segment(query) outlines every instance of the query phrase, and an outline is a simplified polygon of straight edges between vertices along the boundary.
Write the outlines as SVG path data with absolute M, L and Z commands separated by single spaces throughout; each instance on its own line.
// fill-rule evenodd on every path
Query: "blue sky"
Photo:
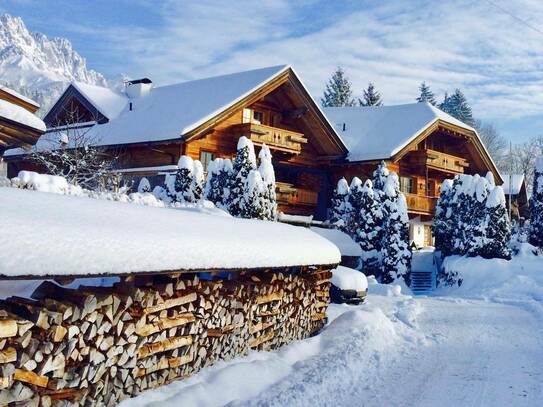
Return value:
M 156 83 L 165 84 L 240 70 L 284 63 L 292 64 L 316 98 L 320 98 L 325 83 L 336 66 L 342 65 L 352 81 L 355 93 L 359 94 L 369 81 L 373 81 L 382 94 L 386 104 L 407 103 L 416 97 L 419 83 L 424 79 L 441 99 L 444 92 L 459 87 L 465 92 L 477 118 L 494 122 L 503 134 L 515 142 L 543 133 L 543 2 L 539 0 L 453 0 L 438 2 L 429 0 L 367 1 L 327 1 L 311 0 L 296 2 L 283 0 L 239 1 L 226 2 L 204 0 L 192 1 L 113 0 L 67 1 L 1 0 L 0 11 L 23 17 L 30 30 L 70 39 L 78 52 L 87 58 L 88 66 L 110 77 L 123 72 L 132 77 L 148 76 Z

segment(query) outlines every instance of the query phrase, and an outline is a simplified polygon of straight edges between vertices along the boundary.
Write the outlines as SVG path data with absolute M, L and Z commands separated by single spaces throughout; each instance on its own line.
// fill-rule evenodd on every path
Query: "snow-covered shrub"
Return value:
M 165 182 L 165 190 L 168 197 L 164 197 L 167 202 L 195 204 L 199 203 L 203 199 L 204 185 L 204 173 L 202 163 L 198 160 L 194 160 L 188 156 L 184 155 L 180 157 L 178 164 L 178 169 L 175 175 L 170 174 L 166 175 Z M 155 188 L 153 192 L 156 197 L 163 197 L 163 191 Z
M 336 188 L 333 193 L 331 202 L 331 206 L 329 212 L 329 222 L 334 225 L 338 228 L 344 230 L 346 223 L 346 215 L 348 211 L 349 185 L 345 178 L 341 178 L 338 182 Z
M 453 186 L 452 180 L 446 179 L 442 184 L 440 190 L 440 195 L 436 205 L 435 215 L 432 227 L 432 231 L 435 241 L 435 249 L 442 252 L 442 253 L 451 251 L 452 231 L 453 227 L 452 220 L 452 208 Z
M 383 273 L 381 282 L 390 283 L 400 278 L 404 279 L 408 285 L 410 281 L 411 261 L 412 255 L 409 244 L 409 220 L 407 210 L 407 202 L 404 195 L 399 191 L 399 182 L 398 177 L 395 173 L 391 173 L 387 179 L 383 192 L 383 211 L 385 215 L 383 228 L 382 251 Z
M 350 236 L 355 237 L 360 226 L 360 210 L 362 191 L 363 186 L 362 182 L 359 178 L 354 176 L 351 181 L 347 197 L 347 203 L 346 212 L 344 218 L 345 224 L 344 229 Z
M 363 252 L 362 257 L 363 268 L 367 274 L 378 274 L 381 256 L 380 253 L 380 244 L 383 233 L 383 216 L 378 199 L 376 198 L 371 180 L 366 180 L 362 188 L 359 200 L 359 226 L 356 232 L 355 240 L 359 243 Z
M 263 200 L 264 206 L 263 219 L 272 220 L 277 220 L 277 214 L 276 189 L 275 178 L 275 174 L 272 161 L 272 156 L 269 147 L 265 144 L 263 144 L 259 156 L 259 160 L 260 162 L 258 170 L 260 173 L 264 186 Z
M 534 177 L 532 193 L 530 200 L 530 215 L 529 238 L 529 243 L 538 247 L 543 248 L 543 156 L 540 156 L 536 161 L 534 172 Z
M 208 173 L 205 188 L 205 194 L 206 199 L 214 203 L 218 208 L 226 208 L 229 194 L 229 186 L 232 169 L 232 164 L 229 159 L 215 158 L 208 166 Z
M 509 245 L 511 234 L 511 227 L 508 217 L 504 192 L 501 186 L 496 186 L 491 192 L 486 202 L 486 212 L 483 224 L 483 244 L 480 251 L 481 256 L 487 258 L 498 258 L 511 259 L 511 252 Z
M 383 162 L 382 160 L 376 169 L 373 173 L 373 188 L 374 190 L 383 191 L 387 180 L 389 175 L 389 171 L 384 161 Z
M 238 141 L 236 154 L 233 165 L 232 175 L 230 181 L 228 203 L 228 210 L 231 215 L 237 217 L 242 216 L 243 201 L 247 198 L 247 179 L 251 171 L 257 169 L 256 164 L 256 159 L 253 142 L 245 136 L 242 136 Z
M 147 178 L 143 177 L 140 181 L 138 185 L 138 190 L 137 188 L 138 193 L 147 193 L 151 192 L 151 187 L 150 183 Z
M 477 174 L 472 177 L 473 194 L 473 198 L 470 202 L 472 207 L 467 208 L 469 213 L 471 214 L 471 221 L 467 226 L 465 231 L 466 235 L 466 239 L 465 248 L 466 254 L 472 257 L 482 255 L 487 242 L 486 231 L 486 225 L 484 221 L 487 213 L 487 198 L 489 194 L 489 184 L 486 178 L 481 177 Z
M 0 187 L 9 187 L 11 186 L 11 182 L 9 178 L 1 176 L 0 177 Z
M 240 203 L 241 209 L 240 217 L 254 219 L 265 219 L 266 204 L 264 195 L 265 193 L 265 186 L 259 171 L 253 169 L 249 174 L 246 181 L 245 194 Z

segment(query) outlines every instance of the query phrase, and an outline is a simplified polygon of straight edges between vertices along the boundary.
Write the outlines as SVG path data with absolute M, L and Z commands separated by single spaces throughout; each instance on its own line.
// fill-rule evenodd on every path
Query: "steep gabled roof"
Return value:
M 115 91 L 109 88 L 77 82 L 73 82 L 71 85 L 75 87 L 96 109 L 108 119 L 111 120 L 117 117 L 121 113 L 128 103 L 128 99 L 126 95 Z
M 328 118 L 334 125 L 338 133 L 345 142 L 349 150 L 348 160 L 353 161 L 360 161 L 386 159 L 393 157 L 425 130 L 439 120 L 449 123 L 475 133 L 475 129 L 465 124 L 437 108 L 427 103 L 413 103 L 404 105 L 388 106 L 356 107 L 328 107 L 323 109 Z
M 506 195 L 512 194 L 513 195 L 518 195 L 520 192 L 524 182 L 525 182 L 524 174 L 511 174 L 511 176 L 508 174 L 503 174 L 503 181 L 502 187 Z M 511 183 L 509 182 L 511 178 Z

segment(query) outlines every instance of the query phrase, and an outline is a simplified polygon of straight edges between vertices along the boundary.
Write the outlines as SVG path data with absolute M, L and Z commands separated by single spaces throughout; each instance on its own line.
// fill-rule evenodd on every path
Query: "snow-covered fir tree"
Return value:
M 140 181 L 138 185 L 138 190 L 137 188 L 138 193 L 150 193 L 151 191 L 151 187 L 150 183 L 147 178 L 143 177 Z
M 460 89 L 456 89 L 452 95 L 445 94 L 444 101 L 439 105 L 440 109 L 447 113 L 466 124 L 471 126 L 475 126 L 475 120 L 473 117 L 472 110 L 468 103 L 466 98 Z
M 388 177 L 389 175 L 389 171 L 384 161 L 383 162 L 382 160 L 376 169 L 373 173 L 373 188 L 374 190 L 383 191 Z
M 190 156 L 182 155 L 178 162 L 178 169 L 174 177 L 170 178 L 167 188 L 169 195 L 173 202 L 188 203 L 193 203 L 196 201 L 193 190 L 194 182 L 194 161 Z
M 255 170 L 251 170 L 247 176 L 245 188 L 245 193 L 240 202 L 240 207 L 241 211 L 239 216 L 244 218 L 257 219 L 265 219 L 266 212 L 265 191 L 265 186 L 259 171 Z
M 215 204 L 219 208 L 226 209 L 229 191 L 229 186 L 232 169 L 232 164 L 229 159 L 215 158 L 208 166 L 208 171 L 205 189 L 205 198 Z
M 380 93 L 376 90 L 374 84 L 370 82 L 368 85 L 367 89 L 364 90 L 362 99 L 359 99 L 360 106 L 382 106 L 382 101 Z
M 344 230 L 346 226 L 345 218 L 348 210 L 349 184 L 345 178 L 341 178 L 338 182 L 336 188 L 333 193 L 331 202 L 331 206 L 329 212 L 329 222 L 334 225 L 340 229 Z
M 529 238 L 529 243 L 538 247 L 543 248 L 543 155 L 537 158 L 535 163 L 533 185 L 532 194 L 530 198 L 530 215 Z
M 264 215 L 263 219 L 270 220 L 277 220 L 277 208 L 276 193 L 275 174 L 272 160 L 272 156 L 269 147 L 265 144 L 263 144 L 259 156 L 259 161 L 260 161 L 258 170 L 260 173 L 264 186 Z
M 242 203 L 247 193 L 247 179 L 251 171 L 257 169 L 256 164 L 256 159 L 253 142 L 245 136 L 241 136 L 238 141 L 236 155 L 233 164 L 232 174 L 230 180 L 228 202 L 228 210 L 231 215 L 237 217 L 242 216 Z
M 452 217 L 453 221 L 452 249 L 452 253 L 446 253 L 446 255 L 453 254 L 463 255 L 467 253 L 467 231 L 473 219 L 470 213 L 471 208 L 473 208 L 475 199 L 473 193 L 473 176 L 462 174 L 453 180 L 453 187 L 454 193 L 453 200 L 453 213 Z
M 345 225 L 344 229 L 350 236 L 355 237 L 360 226 L 360 209 L 363 185 L 361 180 L 356 176 L 352 178 L 351 183 L 349 187 L 349 192 L 347 198 L 347 204 L 345 218 Z
M 447 252 L 451 251 L 450 243 L 452 240 L 452 229 L 453 227 L 451 219 L 452 212 L 453 182 L 449 179 L 445 179 L 442 184 L 440 190 L 440 195 L 436 205 L 435 215 L 432 227 L 432 231 L 435 241 L 435 247 L 436 251 Z
M 476 256 L 481 255 L 486 239 L 485 220 L 487 210 L 486 206 L 490 188 L 487 179 L 476 174 L 472 179 L 472 192 L 473 198 L 470 202 L 471 206 L 466 210 L 470 215 L 470 222 L 467 226 L 465 232 L 466 236 L 465 251 L 468 256 Z
M 363 268 L 367 273 L 375 275 L 379 274 L 381 255 L 380 250 L 380 243 L 383 233 L 383 214 L 380 207 L 380 202 L 374 192 L 371 180 L 366 180 L 361 190 L 359 201 L 359 225 L 356 233 L 355 240 L 359 243 L 362 250 L 362 262 Z
M 352 96 L 351 84 L 345 73 L 341 67 L 338 67 L 334 73 L 326 86 L 321 103 L 323 107 L 333 107 L 354 106 L 355 102 Z
M 504 192 L 502 186 L 496 186 L 490 193 L 486 202 L 486 211 L 483 223 L 482 244 L 478 254 L 486 258 L 496 258 L 511 259 L 511 252 L 509 245 L 511 234 L 511 226 L 508 217 Z
M 204 186 L 205 188 L 204 171 L 203 166 L 199 160 L 194 160 L 193 165 L 193 169 L 192 190 L 194 202 L 201 201 L 204 197 Z
M 434 93 L 433 93 L 428 85 L 423 81 L 419 87 L 420 95 L 416 98 L 417 102 L 421 103 L 424 102 L 430 103 L 431 105 L 435 106 L 437 102 L 436 102 Z
M 407 284 L 410 284 L 411 257 L 412 256 L 409 244 L 409 220 L 407 210 L 407 203 L 405 197 L 399 190 L 399 180 L 396 173 L 391 173 L 386 182 L 384 189 L 383 211 L 385 215 L 383 230 L 382 251 L 383 274 L 381 279 L 383 283 L 390 283 L 400 278 L 404 278 Z

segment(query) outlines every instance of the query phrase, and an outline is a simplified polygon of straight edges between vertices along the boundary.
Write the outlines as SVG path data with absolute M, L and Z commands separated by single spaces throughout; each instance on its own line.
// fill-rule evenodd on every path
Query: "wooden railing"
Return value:
M 408 212 L 413 212 L 425 214 L 434 214 L 437 198 L 424 196 L 415 195 L 415 194 L 404 193 L 407 201 L 408 207 Z
M 318 192 L 307 189 L 294 187 L 292 184 L 277 182 L 276 187 L 277 203 L 287 205 L 310 206 L 316 206 L 318 199 Z
M 427 149 L 425 150 L 417 150 L 412 152 L 411 161 L 419 164 L 426 165 L 431 168 L 440 170 L 444 170 L 456 173 L 464 173 L 465 168 L 469 167 L 469 164 L 467 160 L 463 158 L 431 149 Z
M 301 153 L 302 145 L 308 142 L 304 135 L 305 134 L 284 129 L 253 123 L 245 123 L 232 126 L 232 130 L 251 139 L 257 145 L 265 144 L 272 149 L 297 154 Z

